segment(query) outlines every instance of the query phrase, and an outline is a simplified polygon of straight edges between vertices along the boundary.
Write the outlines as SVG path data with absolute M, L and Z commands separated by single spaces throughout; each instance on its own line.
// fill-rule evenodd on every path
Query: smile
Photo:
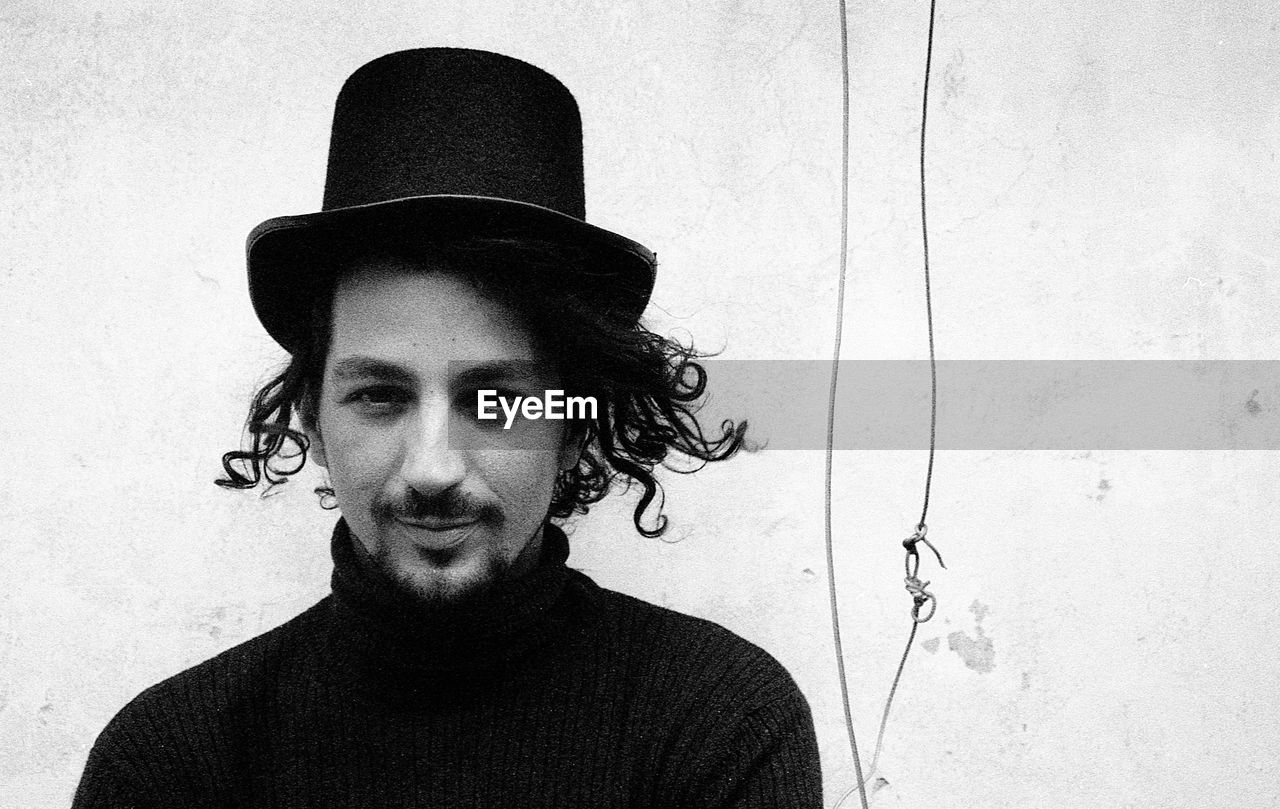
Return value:
M 474 518 L 469 518 L 461 520 L 439 520 L 435 519 L 417 520 L 405 520 L 397 518 L 397 521 L 404 525 L 414 528 L 435 531 L 446 531 L 468 526 L 476 523 L 478 520 Z
M 402 520 L 397 518 L 397 522 L 403 526 L 413 530 L 415 543 L 432 552 L 445 551 L 464 542 L 470 534 L 466 529 L 478 523 L 479 519 L 449 520 L 432 519 L 420 520 Z

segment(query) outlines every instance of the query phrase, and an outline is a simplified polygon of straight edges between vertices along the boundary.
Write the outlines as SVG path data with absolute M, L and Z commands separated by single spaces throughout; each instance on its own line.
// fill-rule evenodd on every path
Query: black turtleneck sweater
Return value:
M 465 606 L 427 607 L 402 594 L 358 563 L 345 520 L 333 532 L 333 593 L 293 620 L 142 692 L 113 719 L 93 747 L 72 809 L 204 809 L 208 807 L 275 807 L 367 809 L 410 807 L 758 808 L 822 807 L 818 755 L 809 706 L 786 671 L 764 651 L 713 623 L 683 615 L 597 586 L 590 578 L 565 566 L 569 544 L 560 528 L 546 524 L 541 562 L 530 574 L 496 585 L 482 600 Z

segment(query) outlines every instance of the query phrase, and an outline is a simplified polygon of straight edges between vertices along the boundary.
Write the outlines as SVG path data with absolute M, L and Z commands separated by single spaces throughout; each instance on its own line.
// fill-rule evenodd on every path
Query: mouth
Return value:
M 445 550 L 461 543 L 467 539 L 468 535 L 467 529 L 479 522 L 478 518 L 448 519 L 438 519 L 432 518 L 413 520 L 395 518 L 398 523 L 414 532 L 416 542 L 433 551 Z
M 397 518 L 398 522 L 409 527 L 434 531 L 445 531 L 468 526 L 476 523 L 479 519 L 472 517 L 456 519 L 440 519 L 430 518 L 413 520 Z

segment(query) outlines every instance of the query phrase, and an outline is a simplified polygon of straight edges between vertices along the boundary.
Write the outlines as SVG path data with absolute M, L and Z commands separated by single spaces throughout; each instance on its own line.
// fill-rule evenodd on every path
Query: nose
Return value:
M 451 447 L 449 440 L 449 410 L 444 402 L 425 401 L 412 418 L 406 420 L 401 475 L 403 482 L 423 496 L 436 495 L 457 485 L 466 477 L 466 457 L 459 448 Z

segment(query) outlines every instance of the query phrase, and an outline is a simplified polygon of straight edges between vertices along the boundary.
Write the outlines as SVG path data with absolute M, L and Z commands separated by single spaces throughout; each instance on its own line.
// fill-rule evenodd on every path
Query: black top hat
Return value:
M 566 278 L 547 278 L 548 283 L 573 283 L 630 316 L 638 319 L 652 290 L 656 265 L 654 254 L 636 242 L 585 222 L 581 120 L 572 94 L 553 76 L 527 63 L 495 53 L 456 48 L 424 48 L 391 53 L 362 66 L 345 82 L 336 102 L 322 211 L 270 219 L 254 228 L 247 240 L 249 287 L 254 309 L 269 334 L 291 352 L 305 327 L 313 293 L 328 286 L 333 268 L 315 253 L 326 238 L 352 236 L 364 228 L 386 226 L 437 237 L 446 233 L 533 237 L 583 248 L 593 264 L 591 271 Z

